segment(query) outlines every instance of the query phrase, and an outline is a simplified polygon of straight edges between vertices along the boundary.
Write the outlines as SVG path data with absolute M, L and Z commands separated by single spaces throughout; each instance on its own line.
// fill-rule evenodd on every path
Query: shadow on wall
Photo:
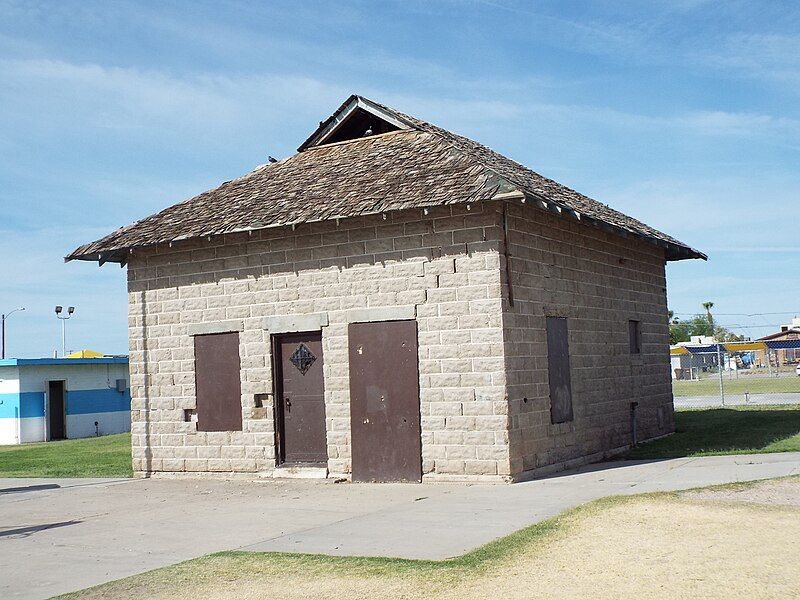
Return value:
M 340 222 L 328 221 L 299 224 L 294 230 L 287 226 L 253 231 L 249 233 L 236 232 L 173 242 L 166 250 L 163 246 L 136 250 L 128 261 L 130 291 L 137 292 L 189 285 L 218 283 L 221 278 L 246 281 L 266 276 L 301 275 L 335 267 L 340 272 L 356 267 L 388 267 L 416 259 L 467 258 L 489 251 L 499 252 L 503 238 L 502 221 L 502 203 L 497 201 L 479 201 L 468 210 L 460 205 L 428 208 L 425 214 L 418 208 L 399 210 L 386 222 L 380 214 L 346 218 Z M 381 248 L 381 242 L 392 244 Z M 358 241 L 349 241 L 351 234 Z

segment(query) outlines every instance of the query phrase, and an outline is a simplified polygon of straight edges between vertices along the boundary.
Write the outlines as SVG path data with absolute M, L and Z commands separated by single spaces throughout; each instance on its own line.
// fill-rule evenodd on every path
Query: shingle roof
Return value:
M 204 236 L 407 209 L 461 203 L 472 203 L 504 196 L 529 199 L 542 207 L 610 230 L 618 234 L 638 237 L 665 248 L 667 259 L 706 258 L 704 254 L 642 223 L 543 176 L 469 139 L 358 96 L 352 96 L 302 145 L 298 153 L 281 161 L 260 166 L 250 173 L 120 229 L 98 240 L 75 249 L 66 259 L 124 262 L 130 249 Z M 382 111 L 406 127 L 397 131 L 325 145 L 312 145 L 313 140 L 331 125 L 346 106 L 356 101 Z
M 758 338 L 758 341 L 763 341 L 772 340 L 784 336 L 788 334 L 800 334 L 800 328 L 790 327 L 788 329 L 784 330 L 765 336 Z

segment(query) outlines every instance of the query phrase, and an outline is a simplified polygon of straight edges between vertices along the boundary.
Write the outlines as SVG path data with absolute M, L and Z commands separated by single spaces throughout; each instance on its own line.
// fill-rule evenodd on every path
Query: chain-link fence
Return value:
M 771 349 L 767 348 L 745 351 L 730 351 L 722 344 L 715 344 L 702 348 L 694 348 L 683 353 L 671 356 L 674 404 L 676 408 L 693 408 L 744 405 L 800 405 L 800 348 Z

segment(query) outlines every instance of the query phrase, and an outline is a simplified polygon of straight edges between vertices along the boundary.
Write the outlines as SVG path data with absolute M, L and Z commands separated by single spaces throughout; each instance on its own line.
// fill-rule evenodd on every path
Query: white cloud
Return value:
M 77 64 L 59 60 L 37 59 L 0 60 L 0 74 L 7 83 L 2 97 L 20 112 L 30 114 L 30 102 L 41 107 L 55 106 L 61 110 L 60 114 L 38 115 L 47 118 L 73 119 L 79 117 L 100 128 L 135 129 L 146 127 L 173 127 L 181 125 L 215 130 L 241 123 L 256 116 L 269 121 L 278 121 L 281 112 L 316 105 L 320 98 L 341 97 L 341 89 L 310 78 L 278 75 L 260 76 L 189 75 L 180 77 L 161 71 L 102 66 L 98 64 Z
M 698 58 L 713 67 L 723 69 L 736 75 L 787 84 L 796 92 L 800 92 L 800 35 L 794 35 L 775 33 L 748 33 L 742 32 L 727 35 L 719 46 L 709 51 L 698 53 Z
M 755 113 L 736 113 L 721 111 L 699 111 L 676 118 L 675 123 L 701 133 L 712 135 L 743 135 L 747 136 L 769 134 L 785 135 L 795 137 L 800 131 L 800 121 L 787 118 Z
M 779 240 L 791 240 L 797 213 L 795 200 L 798 181 L 766 173 L 759 179 L 752 179 L 743 174 L 739 176 L 710 173 L 704 176 L 700 173 L 689 177 L 661 177 L 615 185 L 611 184 L 599 189 L 600 197 L 612 206 L 680 239 L 708 254 L 712 260 L 717 260 L 717 253 L 729 255 L 718 260 L 737 261 L 730 254 L 736 252 L 744 255 L 794 253 L 797 247 L 790 242 L 784 243 Z M 767 201 L 764 190 L 769 190 Z

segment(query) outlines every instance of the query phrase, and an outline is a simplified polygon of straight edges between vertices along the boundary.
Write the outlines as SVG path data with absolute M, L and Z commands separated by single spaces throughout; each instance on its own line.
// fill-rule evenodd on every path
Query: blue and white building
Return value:
M 0 359 L 0 444 L 13 444 L 88 437 L 130 431 L 130 381 L 127 357 L 100 357 L 102 358 Z

